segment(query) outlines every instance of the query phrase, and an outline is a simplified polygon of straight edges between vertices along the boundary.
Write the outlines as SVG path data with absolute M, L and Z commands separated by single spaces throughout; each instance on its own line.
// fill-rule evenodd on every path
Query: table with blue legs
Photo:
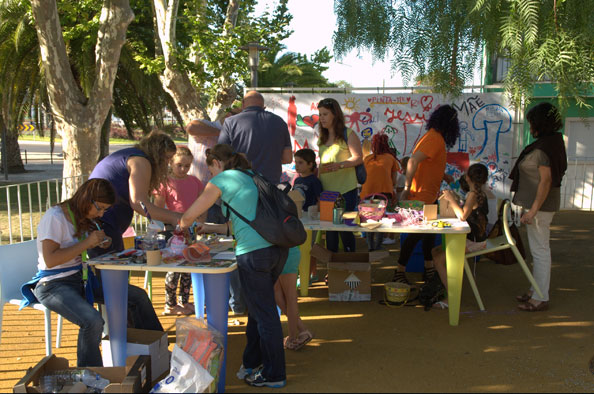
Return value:
M 449 324 L 456 327 L 459 322 L 459 315 L 464 266 L 466 239 L 466 234 L 470 232 L 470 227 L 466 222 L 455 219 L 440 219 L 444 222 L 448 222 L 452 226 L 445 228 L 434 227 L 431 223 L 411 226 L 396 225 L 389 227 L 380 227 L 373 229 L 366 228 L 359 226 L 351 226 L 343 224 L 334 224 L 328 221 L 311 220 L 307 217 L 302 217 L 302 222 L 307 232 L 307 241 L 300 247 L 301 255 L 299 273 L 302 283 L 307 284 L 308 280 L 302 278 L 309 278 L 310 267 L 310 257 L 312 238 L 312 231 L 339 231 L 362 232 L 401 233 L 425 233 L 445 236 L 445 243 L 448 290 L 449 314 Z M 308 296 L 308 285 L 300 287 L 300 296 Z
M 114 366 L 125 366 L 126 356 L 128 279 L 129 271 L 149 271 L 190 273 L 192 277 L 193 288 L 195 297 L 196 317 L 204 317 L 204 308 L 199 307 L 206 305 L 207 323 L 222 334 L 224 339 L 224 356 L 220 371 L 218 389 L 221 393 L 225 391 L 225 384 L 227 349 L 228 315 L 228 308 L 230 273 L 237 268 L 235 262 L 225 267 L 209 267 L 181 266 L 173 264 L 162 264 L 154 266 L 149 266 L 145 264 L 123 264 L 119 262 L 110 263 L 91 259 L 88 263 L 101 271 L 102 282 L 109 330 L 111 351 Z

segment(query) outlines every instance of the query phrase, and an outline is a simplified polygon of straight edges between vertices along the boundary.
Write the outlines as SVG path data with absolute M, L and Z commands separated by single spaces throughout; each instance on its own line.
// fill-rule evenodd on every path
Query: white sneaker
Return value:
M 387 245 L 394 244 L 396 241 L 394 239 L 390 238 L 384 238 L 382 242 L 383 245 Z
M 261 365 L 255 368 L 245 368 L 243 364 L 242 363 L 239 370 L 236 374 L 237 378 L 241 380 L 243 380 L 248 376 L 260 371 L 263 369 L 263 365 Z

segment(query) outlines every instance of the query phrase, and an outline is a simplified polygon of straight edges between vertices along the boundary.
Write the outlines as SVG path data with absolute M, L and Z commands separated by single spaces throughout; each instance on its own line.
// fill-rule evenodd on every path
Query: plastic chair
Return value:
M 8 303 L 19 305 L 22 299 L 21 288 L 22 284 L 30 280 L 37 272 L 38 254 L 35 240 L 25 242 L 0 246 L 0 333 L 1 328 L 4 305 Z M 46 355 L 52 355 L 51 337 L 51 311 L 38 302 L 29 306 L 44 313 L 45 323 L 45 333 Z M 57 332 L 56 339 L 56 348 L 60 347 L 63 320 L 62 316 L 58 314 Z
M 504 250 L 510 248 L 524 272 L 527 278 L 539 296 L 543 297 L 542 293 L 539 287 L 531 273 L 525 261 L 516 246 L 516 243 L 510 232 L 509 224 L 507 219 L 510 208 L 510 201 L 505 201 L 502 215 L 503 221 L 504 235 L 494 238 L 487 239 L 487 245 L 485 249 L 466 254 L 465 257 L 464 268 L 477 302 L 481 311 L 485 310 L 484 306 L 476 285 L 475 278 L 468 264 L 467 259 L 493 252 Z

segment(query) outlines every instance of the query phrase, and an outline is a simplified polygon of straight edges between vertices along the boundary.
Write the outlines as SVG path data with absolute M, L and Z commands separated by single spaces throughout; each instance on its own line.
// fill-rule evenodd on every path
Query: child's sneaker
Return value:
M 258 387 L 281 388 L 286 387 L 286 380 L 276 381 L 269 381 L 263 377 L 261 371 L 256 372 L 256 373 L 246 376 L 244 380 L 248 385 Z
M 262 370 L 263 369 L 263 365 L 261 365 L 255 368 L 245 368 L 243 364 L 242 363 L 239 370 L 236 374 L 237 378 L 242 380 L 246 378 L 246 377 Z
M 179 305 L 175 305 L 171 307 L 166 304 L 164 310 L 162 314 L 165 315 L 169 315 L 180 316 L 188 314 L 188 313 L 183 307 Z

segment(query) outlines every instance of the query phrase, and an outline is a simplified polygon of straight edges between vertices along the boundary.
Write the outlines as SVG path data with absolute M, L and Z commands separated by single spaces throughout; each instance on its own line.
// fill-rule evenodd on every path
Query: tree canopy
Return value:
M 569 98 L 576 99 L 579 105 L 586 105 L 583 96 L 592 90 L 594 74 L 594 3 L 590 0 L 450 0 L 416 1 L 386 0 L 335 0 L 335 9 L 338 25 L 333 38 L 335 54 L 339 57 L 354 49 L 369 49 L 376 59 L 384 59 L 391 53 L 393 69 L 401 72 L 406 83 L 420 75 L 431 75 L 435 91 L 447 94 L 459 94 L 465 83 L 471 81 L 475 68 L 483 65 L 484 53 L 509 58 L 510 66 L 503 85 L 515 105 L 531 97 L 535 81 L 550 81 L 555 85 L 562 106 L 566 106 Z

